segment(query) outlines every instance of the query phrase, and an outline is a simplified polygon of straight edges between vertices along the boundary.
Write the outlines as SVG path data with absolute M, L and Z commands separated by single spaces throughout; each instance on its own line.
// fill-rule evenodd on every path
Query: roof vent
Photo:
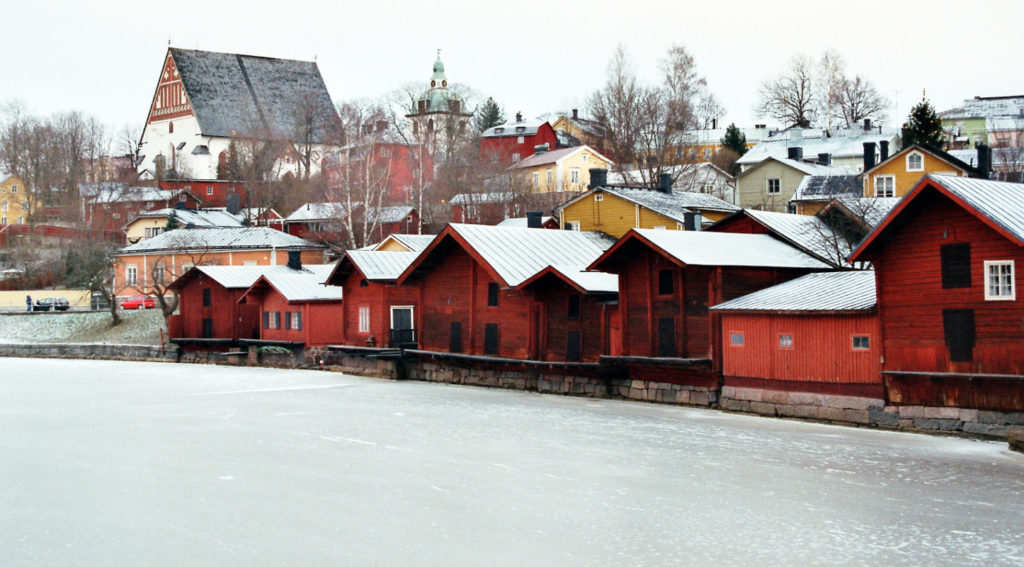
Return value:
M 521 112 L 517 112 L 516 115 L 516 123 L 520 123 L 523 121 Z
M 532 211 L 526 211 L 527 225 L 528 228 L 542 228 L 543 210 L 536 210 Z
M 607 185 L 607 169 L 601 168 L 589 168 L 590 180 L 589 188 L 602 187 Z

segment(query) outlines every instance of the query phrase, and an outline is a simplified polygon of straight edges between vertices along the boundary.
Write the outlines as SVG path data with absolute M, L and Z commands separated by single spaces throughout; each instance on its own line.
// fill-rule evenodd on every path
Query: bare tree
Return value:
M 789 126 L 809 127 L 816 117 L 817 94 L 815 90 L 815 72 L 813 60 L 805 56 L 799 55 L 792 58 L 787 70 L 780 76 L 762 83 L 758 92 L 759 100 L 754 109 L 758 114 L 771 117 L 784 123 Z
M 889 100 L 878 92 L 871 82 L 857 74 L 853 79 L 844 78 L 837 91 L 837 103 L 842 119 L 847 127 L 851 127 L 867 118 L 871 118 L 878 122 L 884 121 L 887 117 L 887 110 L 890 106 Z

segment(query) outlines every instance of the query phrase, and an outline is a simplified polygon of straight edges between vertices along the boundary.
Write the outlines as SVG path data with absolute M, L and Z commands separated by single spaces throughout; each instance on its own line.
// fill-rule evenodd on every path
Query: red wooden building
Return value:
M 333 263 L 328 265 L 293 266 L 285 270 L 270 270 L 259 277 L 240 297 L 240 303 L 259 305 L 259 340 L 267 342 L 287 343 L 292 345 L 321 346 L 340 343 L 343 336 L 342 288 L 324 284 L 334 267 Z
M 167 208 L 176 208 L 197 209 L 202 205 L 203 201 L 187 190 L 164 190 L 154 187 L 131 187 L 118 182 L 104 182 L 91 184 L 79 184 L 82 197 L 83 218 L 88 229 L 94 231 L 121 231 L 126 223 L 140 214 L 149 211 Z
M 854 248 L 842 231 L 834 230 L 832 226 L 816 216 L 748 209 L 742 209 L 705 228 L 712 232 L 759 234 L 768 234 L 822 261 L 837 267 L 844 266 L 846 257 Z
M 420 145 L 380 141 L 352 147 L 342 148 L 327 158 L 325 167 L 328 189 L 341 190 L 345 185 L 346 175 L 359 177 L 366 174 L 364 168 L 372 168 L 374 177 L 387 181 L 387 200 L 393 202 L 408 202 L 414 200 L 418 187 L 431 183 L 434 179 L 434 169 L 431 154 Z
M 519 161 L 533 155 L 535 146 L 548 144 L 548 148 L 553 150 L 559 147 L 557 134 L 548 122 L 540 120 L 524 121 L 521 114 L 517 113 L 515 121 L 490 128 L 484 131 L 480 136 L 480 156 L 486 160 L 493 160 L 502 165 L 506 166 Z
M 715 369 L 720 367 L 718 318 L 708 307 L 801 276 L 811 271 L 828 269 L 828 265 L 787 244 L 767 235 L 632 229 L 591 264 L 589 269 L 619 274 L 619 308 L 622 314 L 623 352 L 626 356 L 712 359 Z
M 1024 185 L 930 174 L 921 180 L 853 252 L 851 261 L 871 261 L 875 266 L 882 331 L 885 374 L 896 373 L 1015 375 L 1019 381 L 1024 372 L 1024 303 L 1017 295 L 1016 261 L 1024 261 Z
M 285 231 L 289 234 L 317 242 L 336 243 L 348 242 L 347 220 L 350 216 L 357 234 L 356 245 L 366 245 L 383 240 L 391 234 L 416 234 L 419 230 L 419 215 L 412 206 L 391 206 L 368 210 L 359 203 L 354 203 L 351 212 L 345 203 L 328 202 L 326 203 L 308 203 L 300 207 L 284 220 Z M 370 229 L 363 243 L 364 222 L 369 224 Z
M 416 315 L 416 327 L 420 329 L 419 347 L 425 350 L 539 360 L 593 360 L 610 351 L 610 328 L 616 325 L 612 307 L 616 290 L 615 278 L 606 274 L 583 274 L 582 269 L 611 244 L 610 239 L 596 233 L 453 224 L 445 228 L 402 274 L 396 283 L 418 289 L 420 310 Z
M 354 346 L 407 346 L 416 342 L 417 327 L 415 314 L 420 300 L 419 290 L 414 286 L 397 286 L 395 281 L 420 253 L 416 251 L 380 251 L 358 250 L 345 252 L 326 281 L 333 286 L 340 286 L 345 297 L 341 317 L 342 330 L 339 343 Z
M 186 272 L 168 287 L 178 292 L 179 300 L 178 313 L 170 316 L 167 322 L 169 339 L 186 350 L 225 350 L 236 344 L 239 339 L 259 339 L 259 305 L 246 302 L 240 303 L 239 299 L 260 276 L 268 270 L 288 269 L 287 267 L 255 266 L 196 266 Z
M 724 387 L 777 390 L 885 399 L 881 375 L 881 342 L 880 325 L 876 310 L 874 272 L 865 270 L 814 273 L 722 303 L 711 308 L 721 319 L 722 369 Z
M 247 201 L 245 189 L 243 183 L 239 181 L 220 180 L 164 179 L 157 182 L 160 189 L 167 191 L 186 191 L 193 195 L 202 202 L 203 207 L 207 208 L 216 207 L 226 207 L 229 194 L 239 194 L 240 202 L 244 205 Z

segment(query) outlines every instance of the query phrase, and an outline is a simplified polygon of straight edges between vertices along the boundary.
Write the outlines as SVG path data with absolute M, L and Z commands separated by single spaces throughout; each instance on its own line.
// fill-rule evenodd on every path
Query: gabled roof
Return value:
M 317 221 L 336 219 L 343 217 L 349 214 L 347 205 L 343 203 L 333 202 L 325 202 L 321 203 L 307 203 L 301 206 L 285 218 L 286 223 Z
M 938 114 L 941 119 L 946 120 L 973 118 L 982 118 L 1002 116 L 1017 116 L 1024 111 L 1024 94 L 1015 96 L 977 97 L 965 100 L 963 106 L 939 112 Z
M 79 183 L 79 192 L 88 202 L 95 203 L 157 202 L 174 200 L 181 194 L 186 194 L 196 198 L 192 193 L 183 189 L 175 190 L 164 190 L 157 187 L 141 186 L 128 186 L 119 182 L 102 182 L 98 183 Z
M 915 187 L 902 198 L 898 204 L 872 232 L 858 245 L 849 258 L 851 262 L 861 260 L 864 254 L 888 229 L 904 210 L 922 194 L 928 191 L 937 191 L 957 204 L 1012 242 L 1019 246 L 1024 246 L 1024 184 L 1010 183 L 952 176 L 928 174 Z
M 449 202 L 452 205 L 469 205 L 492 204 L 502 204 L 510 202 L 517 196 L 513 193 L 509 192 L 489 192 L 485 193 L 461 193 L 454 196 Z
M 394 282 L 419 255 L 419 251 L 400 252 L 396 251 L 350 250 L 345 252 L 330 275 L 325 281 L 338 285 L 342 284 L 344 279 L 354 268 L 368 281 L 390 283 Z
M 698 212 L 702 210 L 721 212 L 734 212 L 740 208 L 707 193 L 685 192 L 675 191 L 668 193 L 653 189 L 606 186 L 593 188 L 556 207 L 555 211 L 560 211 L 581 200 L 597 193 L 607 193 L 639 205 L 649 210 L 681 223 L 685 222 L 685 212 Z
M 224 209 L 198 210 L 165 208 L 157 210 L 143 212 L 134 217 L 128 224 L 144 218 L 168 218 L 173 214 L 182 228 L 191 225 L 196 228 L 215 228 L 242 227 L 242 217 L 238 215 L 232 215 Z
M 370 209 L 369 215 L 371 222 L 376 220 L 382 223 L 388 223 L 401 222 L 408 216 L 415 212 L 415 208 L 411 206 L 389 206 L 376 209 Z
M 825 269 L 830 266 L 794 247 L 766 234 L 748 234 L 693 231 L 653 230 L 633 228 L 591 265 L 587 269 L 598 269 L 625 247 L 638 242 L 659 252 L 680 265 L 788 268 Z
M 278 249 L 287 250 L 318 249 L 322 246 L 272 228 L 264 227 L 242 227 L 238 228 L 214 228 L 198 230 L 180 229 L 164 232 L 154 237 L 121 249 L 117 254 L 147 254 L 159 252 L 172 252 L 256 249 Z
M 876 306 L 875 274 L 873 270 L 824 272 L 814 273 L 722 303 L 710 308 L 717 311 L 750 312 L 826 312 L 849 311 L 872 311 Z
M 860 220 L 868 231 L 878 225 L 900 201 L 900 197 L 860 197 L 854 198 L 842 197 L 836 199 L 825 208 L 834 207 L 842 208 L 849 217 Z
M 519 122 L 511 121 L 501 125 L 495 126 L 484 131 L 480 136 L 482 138 L 499 137 L 516 136 L 529 136 L 536 135 L 539 129 L 547 124 L 550 127 L 546 121 L 538 119 L 526 119 Z
M 513 217 L 511 218 L 507 218 L 498 223 L 494 226 L 510 228 L 527 228 L 529 217 Z M 542 216 L 541 221 L 541 225 L 543 225 L 557 220 L 552 216 Z
M 799 171 L 807 175 L 830 176 L 844 176 L 854 173 L 850 169 L 834 166 L 827 166 L 819 164 L 771 156 L 769 156 L 758 162 L 753 166 L 738 174 L 737 179 L 744 177 L 753 172 L 761 167 L 773 162 L 784 165 Z
M 435 240 L 403 273 L 397 283 L 402 283 L 411 275 L 446 242 L 453 242 L 464 249 L 472 256 L 496 279 L 506 287 L 516 287 L 549 266 L 558 266 L 561 271 L 580 271 L 612 244 L 612 240 L 600 233 L 501 227 L 483 225 L 453 224 L 448 225 Z
M 268 271 L 261 275 L 248 289 L 241 297 L 245 297 L 257 290 L 267 286 L 275 290 L 289 302 L 338 301 L 342 300 L 342 287 L 324 284 L 334 268 L 333 264 L 326 265 L 308 265 L 298 270 L 289 269 Z
M 834 198 L 845 197 L 857 197 L 863 194 L 863 184 L 859 175 L 810 175 L 803 178 L 797 188 L 791 201 L 826 201 Z
M 370 248 L 372 250 L 378 250 L 389 241 L 395 241 L 409 250 L 407 251 L 420 251 L 426 248 L 432 242 L 436 235 L 417 234 L 406 234 L 394 233 L 389 235 L 380 242 Z
M 521 283 L 518 288 L 526 288 L 544 277 L 549 275 L 562 281 L 579 292 L 586 294 L 618 294 L 618 275 L 601 272 L 583 271 L 574 266 L 565 267 L 549 266 Z
M 863 174 L 869 175 L 885 165 L 893 162 L 899 159 L 904 159 L 907 154 L 914 151 L 928 154 L 937 159 L 947 163 L 973 176 L 977 171 L 974 166 L 960 159 L 956 155 L 936 148 L 916 144 L 896 152 Z M 976 160 L 977 149 L 973 150 Z
M 895 142 L 898 136 L 896 130 L 884 130 L 880 134 L 876 129 L 869 132 L 856 128 L 836 131 L 831 137 L 825 136 L 821 130 L 802 130 L 798 136 L 794 128 L 759 142 L 735 162 L 743 166 L 749 166 L 760 162 L 770 157 L 784 159 L 788 157 L 788 147 L 802 147 L 804 156 L 813 157 L 820 153 L 828 153 L 834 158 L 853 158 L 863 156 L 863 143 L 870 142 L 877 143 L 881 141 Z
M 322 143 L 330 129 L 339 119 L 316 62 L 290 60 L 246 55 L 169 48 L 169 55 L 173 58 L 203 136 L 231 137 L 236 135 L 257 137 L 282 136 L 288 139 Z M 296 112 L 314 116 L 315 125 L 307 135 L 296 127 Z
M 853 247 L 829 225 L 816 216 L 748 209 L 744 209 L 717 222 L 706 229 L 710 232 L 719 232 L 737 217 L 745 216 L 763 227 L 774 237 L 819 259 L 833 265 L 838 265 L 842 263 L 840 259 L 846 256 Z
M 223 287 L 229 289 L 248 289 L 258 279 L 265 274 L 286 271 L 295 271 L 284 265 L 275 266 L 194 266 L 169 285 L 170 288 L 179 289 L 200 274 L 206 275 Z M 306 265 L 306 270 L 314 266 Z
M 518 162 L 511 165 L 508 169 L 512 170 L 517 169 L 524 169 L 546 165 L 555 164 L 569 157 L 585 150 L 593 154 L 599 159 L 609 164 L 614 163 L 609 159 L 588 146 L 587 145 L 557 149 L 536 153 Z

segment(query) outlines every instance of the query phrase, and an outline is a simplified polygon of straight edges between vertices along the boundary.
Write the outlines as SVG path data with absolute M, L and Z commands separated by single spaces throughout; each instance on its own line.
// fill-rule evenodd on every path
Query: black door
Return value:
M 202 338 L 213 338 L 212 319 L 208 318 L 204 318 L 202 321 Z
M 416 341 L 413 329 L 413 317 L 412 308 L 408 307 L 392 308 L 391 313 L 392 322 L 391 339 L 391 347 L 406 347 L 415 345 Z
M 450 325 L 450 340 L 449 351 L 453 353 L 459 353 L 463 352 L 461 329 L 461 322 L 452 322 Z
M 577 330 L 569 330 L 567 336 L 567 342 L 566 361 L 581 361 L 581 333 Z
M 498 355 L 498 324 L 488 323 L 490 324 L 485 324 L 484 345 L 484 354 L 494 355 Z
M 668 318 L 658 318 L 658 356 L 667 357 L 674 357 L 678 355 L 676 347 L 675 332 L 675 319 L 670 317 Z
M 969 309 L 945 309 L 943 313 L 943 320 L 945 341 L 950 354 L 950 362 L 973 361 L 973 349 L 975 342 L 975 332 L 974 311 Z

